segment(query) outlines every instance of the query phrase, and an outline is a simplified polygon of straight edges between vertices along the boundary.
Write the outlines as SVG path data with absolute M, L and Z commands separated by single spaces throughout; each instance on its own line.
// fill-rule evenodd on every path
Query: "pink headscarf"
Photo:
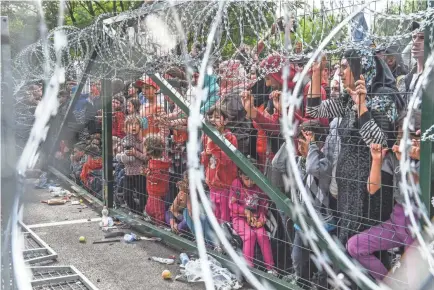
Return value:
M 228 60 L 223 62 L 219 65 L 218 72 L 222 82 L 225 84 L 221 86 L 221 94 L 225 94 L 231 91 L 236 88 L 242 88 L 247 90 L 251 87 L 252 83 L 247 74 L 243 66 L 239 60 Z

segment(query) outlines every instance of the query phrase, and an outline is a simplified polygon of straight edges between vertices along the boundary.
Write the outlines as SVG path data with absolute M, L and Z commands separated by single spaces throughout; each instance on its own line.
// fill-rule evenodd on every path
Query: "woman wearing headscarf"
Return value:
M 385 48 L 380 50 L 377 50 L 377 55 L 382 57 L 388 66 L 396 80 L 397 85 L 400 82 L 401 78 L 408 74 L 408 68 L 404 63 L 401 53 L 399 53 L 398 48 L 395 46 L 389 46 Z
M 233 133 L 236 136 L 238 144 L 238 150 L 246 156 L 251 155 L 250 140 L 251 131 L 253 130 L 251 121 L 246 118 L 246 112 L 243 106 L 240 95 L 244 90 L 248 89 L 252 86 L 253 82 L 247 78 L 247 73 L 239 60 L 228 60 L 220 64 L 218 70 L 220 81 L 220 97 L 214 106 L 220 108 L 228 113 L 228 122 L 227 126 Z
M 380 193 L 369 199 L 365 182 L 368 178 L 370 167 L 370 144 L 382 144 L 391 148 L 394 141 L 391 133 L 394 129 L 393 125 L 397 118 L 399 113 L 404 107 L 404 103 L 396 87 L 394 78 L 390 70 L 383 60 L 375 56 L 371 50 L 349 50 L 345 52 L 341 64 L 340 74 L 346 93 L 338 98 L 334 98 L 323 101 L 319 98 L 320 94 L 320 68 L 322 64 L 315 64 L 313 68 L 312 84 L 307 103 L 307 111 L 311 116 L 327 118 L 342 117 L 338 127 L 338 133 L 341 141 L 336 173 L 338 192 L 338 211 L 341 215 L 338 234 L 339 239 L 345 244 L 349 237 L 361 229 L 360 222 L 365 224 L 372 220 L 383 220 L 391 206 L 384 208 L 387 198 Z M 361 216 L 368 219 L 362 220 Z

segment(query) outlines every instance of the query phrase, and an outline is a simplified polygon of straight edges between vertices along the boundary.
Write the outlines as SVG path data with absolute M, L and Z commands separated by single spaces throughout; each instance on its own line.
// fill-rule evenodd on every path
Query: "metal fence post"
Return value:
M 426 206 L 428 215 L 431 219 L 434 215 L 433 196 L 434 180 L 433 176 L 434 172 L 433 167 L 434 150 L 433 143 L 429 141 L 425 141 L 421 143 L 420 177 L 420 183 L 422 198 L 422 200 Z M 422 110 L 421 131 L 424 132 L 434 125 L 434 96 L 432 92 L 434 91 L 434 84 L 433 80 L 434 76 L 432 72 L 429 77 L 431 79 L 426 83 L 428 84 L 422 92 Z M 424 54 L 425 60 L 426 61 L 432 52 L 431 42 L 434 40 L 434 27 L 433 22 L 425 28 Z M 434 1 L 429 1 L 428 3 L 429 7 L 434 7 Z
M 101 96 L 102 94 L 103 120 L 103 162 L 104 198 L 103 196 L 105 205 L 109 208 L 113 208 L 114 193 L 113 186 L 114 188 L 113 177 L 113 166 L 112 133 L 112 84 L 111 80 L 106 77 L 102 81 L 102 89 Z
M 16 192 L 16 155 L 15 132 L 15 123 L 16 121 L 14 100 L 12 92 L 12 85 L 13 87 L 10 43 L 9 26 L 8 17 L 1 16 L 1 105 L 1 187 L 2 197 L 1 201 L 2 219 L 1 223 L 2 227 L 2 256 L 1 260 L 2 264 L 2 289 L 14 289 L 13 266 L 11 256 L 11 232 L 12 226 L 17 226 L 11 224 L 13 203 Z

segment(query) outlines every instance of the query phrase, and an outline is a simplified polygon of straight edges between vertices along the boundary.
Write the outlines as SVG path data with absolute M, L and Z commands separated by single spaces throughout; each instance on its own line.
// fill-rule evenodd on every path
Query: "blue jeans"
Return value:
M 200 221 L 201 221 L 204 234 L 205 242 L 213 246 L 216 246 L 215 239 L 216 241 L 215 235 L 209 222 L 206 216 L 202 214 L 200 214 Z M 183 212 L 184 219 L 186 222 L 191 232 L 195 235 L 195 233 L 194 224 L 192 219 L 190 216 L 187 208 L 185 208 Z

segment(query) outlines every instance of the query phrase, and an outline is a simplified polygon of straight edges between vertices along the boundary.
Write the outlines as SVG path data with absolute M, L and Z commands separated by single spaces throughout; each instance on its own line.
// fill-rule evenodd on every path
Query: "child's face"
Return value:
M 140 131 L 140 124 L 136 121 L 135 121 L 131 123 L 127 126 L 127 133 L 135 135 L 139 133 Z
M 402 139 L 403 135 L 403 131 L 401 127 L 400 129 L 399 127 L 398 132 L 396 139 L 395 145 L 396 145 L 400 146 Z M 421 142 L 420 141 L 420 135 L 419 135 L 414 132 L 410 132 L 410 136 L 409 137 L 411 141 Z
M 249 188 L 255 185 L 255 182 L 248 176 L 242 173 L 243 174 L 240 174 L 242 182 L 244 186 Z
M 211 123 L 212 124 L 218 129 L 222 129 L 227 124 L 227 120 L 225 120 L 224 116 L 219 113 L 221 112 L 215 111 L 214 111 L 212 115 L 210 115 L 209 119 Z
M 93 139 L 100 139 L 101 138 L 101 134 L 99 133 L 94 133 L 92 136 Z
M 121 102 L 119 100 L 115 99 L 113 99 L 112 102 L 112 110 L 115 111 L 119 111 L 121 108 Z
M 154 99 L 156 94 L 156 88 L 153 87 L 153 86 L 146 84 L 145 83 L 142 87 L 142 91 L 144 95 L 147 99 Z
M 127 112 L 130 114 L 134 113 L 134 107 L 132 103 L 130 102 L 128 102 L 127 105 Z

